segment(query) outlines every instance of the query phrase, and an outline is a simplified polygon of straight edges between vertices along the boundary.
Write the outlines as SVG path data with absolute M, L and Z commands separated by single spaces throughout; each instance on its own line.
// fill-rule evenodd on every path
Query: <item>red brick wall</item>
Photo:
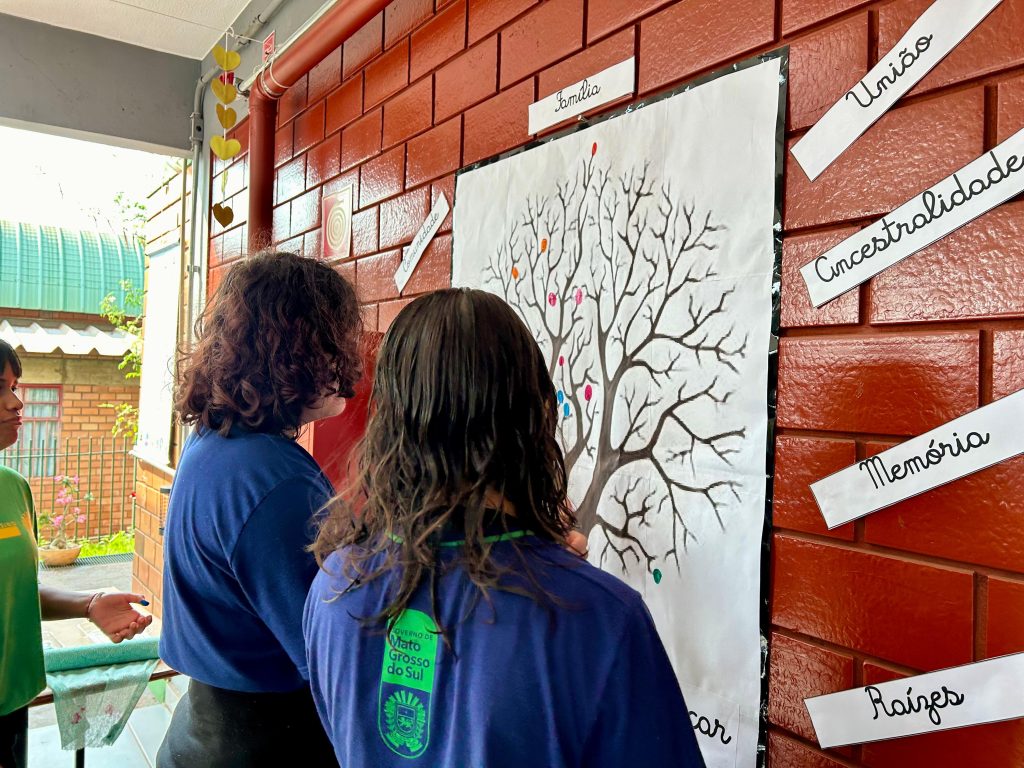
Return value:
M 1024 0 L 1007 0 L 954 52 L 812 185 L 787 156 L 784 210 L 784 271 L 772 597 L 773 611 L 769 754 L 772 766 L 1004 766 L 1024 764 L 1024 720 L 823 753 L 816 748 L 803 697 L 1024 649 L 1024 458 L 1007 463 L 828 533 L 807 488 L 808 483 L 871 453 L 1024 386 L 1024 201 L 1008 204 L 818 311 L 810 307 L 796 269 L 826 247 L 946 176 L 1024 124 Z M 274 238 L 282 248 L 319 253 L 320 196 L 352 181 L 356 186 L 352 258 L 337 268 L 356 283 L 369 325 L 384 331 L 409 297 L 446 285 L 450 271 L 451 221 L 445 223 L 401 298 L 391 281 L 403 245 L 410 241 L 440 189 L 451 198 L 457 168 L 527 142 L 527 104 L 635 52 L 642 97 L 761 51 L 792 45 L 788 140 L 794 141 L 897 40 L 930 0 L 748 0 L 729 2 L 694 0 L 435 0 L 398 0 L 316 67 L 281 99 L 277 134 Z M 215 164 L 214 202 L 220 201 L 220 174 L 228 173 L 227 193 L 236 217 L 228 231 L 212 223 L 210 288 L 245 246 L 246 162 L 244 153 L 230 166 Z
M 133 560 L 132 591 L 146 595 L 150 602 L 150 611 L 159 619 L 162 615 L 163 528 L 166 512 L 168 496 L 161 492 L 161 488 L 169 487 L 172 479 L 170 475 L 154 468 L 144 461 L 139 461 L 137 480 L 135 487 L 136 503 L 135 556 Z
M 58 451 L 68 456 L 57 461 L 56 473 L 78 475 L 81 494 L 91 493 L 94 498 L 79 505 L 87 519 L 85 523 L 73 525 L 68 531 L 77 538 L 96 538 L 124 530 L 132 525 L 135 459 L 128 454 L 132 442 L 112 436 L 117 414 L 113 408 L 101 407 L 105 404 L 129 403 L 137 406 L 139 389 L 135 383 L 121 385 L 91 384 L 62 384 L 61 424 Z M 37 510 L 42 513 L 61 509 L 53 504 L 57 489 L 51 476 L 30 479 Z M 40 529 L 41 540 L 49 539 L 52 531 L 44 524 Z

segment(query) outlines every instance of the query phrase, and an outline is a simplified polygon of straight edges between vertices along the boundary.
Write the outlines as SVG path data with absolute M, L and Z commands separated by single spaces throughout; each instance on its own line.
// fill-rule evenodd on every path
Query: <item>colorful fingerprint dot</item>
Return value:
M 584 391 L 584 396 L 585 400 L 589 402 L 591 400 L 593 393 L 593 389 L 591 384 L 587 384 Z
M 652 573 L 653 578 L 655 583 L 660 584 L 662 577 L 662 573 L 659 569 L 655 568 Z
M 549 292 L 548 297 L 548 304 L 552 307 L 556 306 L 557 302 L 557 295 L 553 292 Z
M 592 157 L 596 155 L 597 149 L 597 144 L 595 141 L 592 145 L 592 152 L 591 150 Z
M 570 416 L 570 406 L 568 403 L 564 403 L 563 408 L 564 417 L 567 418 Z
M 513 266 L 511 270 L 511 275 L 513 279 L 514 280 L 518 280 L 519 276 L 519 271 L 517 267 Z
M 558 390 L 557 393 L 557 401 L 559 405 L 563 404 L 565 398 L 564 397 L 564 393 L 562 390 Z
M 546 238 L 542 238 L 540 247 L 541 253 L 542 253 L 546 252 L 548 244 L 548 242 Z
M 576 288 L 574 295 L 574 299 L 577 306 L 582 304 L 583 298 L 583 292 L 581 288 Z
M 558 361 L 558 365 L 560 366 L 564 366 L 565 361 L 565 357 L 561 355 L 560 354 Z

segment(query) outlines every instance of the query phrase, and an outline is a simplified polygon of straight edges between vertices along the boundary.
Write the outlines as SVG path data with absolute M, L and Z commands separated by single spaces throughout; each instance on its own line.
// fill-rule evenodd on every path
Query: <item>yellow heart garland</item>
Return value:
M 213 56 L 217 64 L 225 71 L 231 71 L 236 69 L 241 63 L 241 58 L 239 52 L 226 50 L 223 46 L 218 44 L 213 47 Z
M 216 111 L 219 123 L 226 130 L 230 130 L 237 123 L 237 112 L 232 108 L 226 107 L 219 103 L 216 103 Z
M 233 210 L 228 206 L 223 206 L 219 204 L 214 204 L 212 210 L 214 217 L 222 227 L 227 227 L 233 220 Z
M 214 136 L 211 140 L 211 149 L 218 158 L 224 161 L 229 160 L 237 155 L 241 150 L 241 143 L 236 139 L 226 139 L 221 136 Z
M 222 82 L 219 78 L 215 78 L 211 84 L 211 88 L 216 97 L 225 105 L 233 102 L 237 95 L 237 90 L 234 85 Z

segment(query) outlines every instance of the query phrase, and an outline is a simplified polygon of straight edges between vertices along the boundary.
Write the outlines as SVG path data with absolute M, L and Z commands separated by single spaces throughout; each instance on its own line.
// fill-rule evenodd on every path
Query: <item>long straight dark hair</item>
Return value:
M 372 624 L 396 622 L 425 578 L 430 580 L 433 605 L 442 531 L 456 525 L 464 540 L 458 560 L 484 597 L 490 589 L 527 593 L 539 599 L 544 593 L 529 573 L 514 587 L 503 583 L 504 569 L 493 562 L 487 528 L 495 518 L 494 508 L 511 506 L 516 525 L 542 539 L 561 542 L 576 522 L 566 499 L 567 479 L 563 455 L 556 438 L 557 406 L 554 389 L 540 349 L 523 322 L 504 301 L 486 291 L 452 288 L 420 297 L 403 309 L 389 329 L 380 347 L 372 397 L 373 410 L 361 448 L 357 480 L 351 488 L 333 501 L 312 550 L 321 564 L 334 551 L 347 546 L 343 573 L 363 585 L 397 569 L 401 573 L 381 614 L 361 618 Z

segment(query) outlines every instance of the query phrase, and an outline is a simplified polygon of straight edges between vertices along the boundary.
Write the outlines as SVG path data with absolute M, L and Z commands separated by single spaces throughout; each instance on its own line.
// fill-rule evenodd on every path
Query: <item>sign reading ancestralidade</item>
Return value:
M 1024 652 L 961 666 L 804 700 L 820 745 L 825 748 L 876 741 L 1024 717 Z
M 811 485 L 811 490 L 830 529 L 1013 457 L 1024 452 L 1024 390 L 1020 390 L 886 451 L 858 462 Z
M 820 307 L 898 262 L 946 236 L 1004 202 L 1024 191 L 1024 128 L 987 153 L 885 216 L 840 243 L 801 268 L 811 301 L 815 307 Z

